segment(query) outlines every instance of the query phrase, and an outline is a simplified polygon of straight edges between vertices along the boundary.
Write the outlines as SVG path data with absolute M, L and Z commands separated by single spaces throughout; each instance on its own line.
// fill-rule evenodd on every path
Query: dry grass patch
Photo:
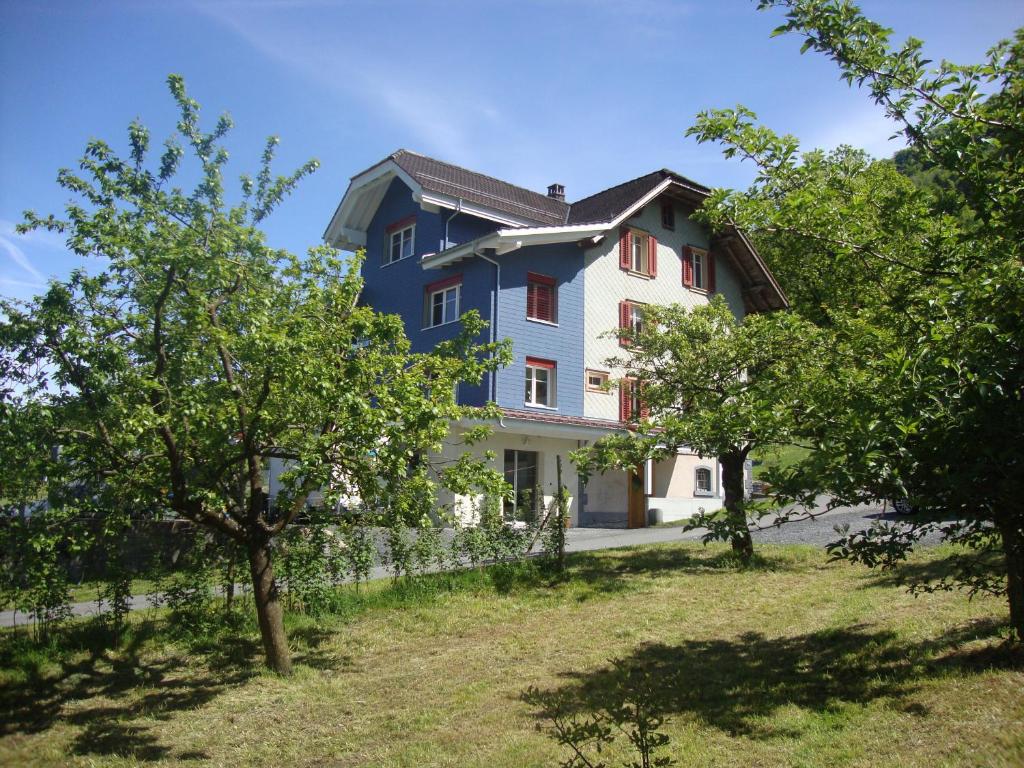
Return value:
M 682 544 L 576 555 L 566 580 L 552 585 L 532 565 L 433 578 L 401 599 L 394 599 L 387 584 L 374 584 L 359 611 L 319 622 L 293 617 L 292 634 L 299 663 L 294 677 L 283 680 L 261 672 L 254 636 L 240 638 L 230 653 L 200 654 L 137 628 L 130 646 L 114 654 L 71 653 L 58 665 L 10 668 L 0 680 L 5 725 L 0 738 L 0 765 L 130 765 L 141 764 L 352 766 L 551 766 L 567 755 L 547 737 L 542 713 L 521 698 L 528 685 L 565 694 L 584 717 L 620 684 L 607 662 L 622 658 L 651 671 L 671 739 L 670 753 L 684 766 L 817 765 L 1018 765 L 1024 763 L 1024 678 L 1020 653 L 1002 643 L 1005 609 L 1001 600 L 943 593 L 914 597 L 877 574 L 845 564 L 827 564 L 821 552 L 802 548 L 762 547 L 759 567 L 739 571 L 723 549 Z M 948 549 L 921 554 L 911 566 L 940 567 Z

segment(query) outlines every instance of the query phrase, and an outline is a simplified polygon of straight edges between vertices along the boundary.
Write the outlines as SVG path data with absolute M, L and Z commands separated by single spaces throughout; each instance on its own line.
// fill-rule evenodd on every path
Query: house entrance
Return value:
M 507 519 L 523 520 L 531 522 L 535 519 L 536 503 L 534 496 L 538 482 L 538 453 L 533 451 L 504 450 L 504 479 L 513 487 L 513 499 L 504 502 L 504 514 Z

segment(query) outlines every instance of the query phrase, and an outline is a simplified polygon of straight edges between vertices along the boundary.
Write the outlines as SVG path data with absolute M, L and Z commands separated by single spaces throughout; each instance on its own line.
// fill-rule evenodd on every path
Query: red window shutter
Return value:
M 710 253 L 709 252 L 706 258 L 708 275 L 707 276 L 707 290 L 710 292 L 716 292 L 716 271 L 715 264 L 716 260 L 714 254 Z
M 556 369 L 556 362 L 549 360 L 527 356 L 525 359 L 526 365 L 534 367 L 549 369 Z
M 642 396 L 642 392 L 641 390 L 639 403 L 640 407 L 640 413 L 639 415 L 640 419 L 645 419 L 649 417 L 650 413 L 649 407 L 646 402 L 643 401 Z
M 624 301 L 619 303 L 619 328 L 623 330 L 627 330 L 631 327 L 631 322 L 630 302 Z M 629 341 L 625 339 L 620 338 L 620 346 L 624 347 L 629 345 Z
M 552 287 L 544 285 L 535 285 L 535 294 L 536 298 L 535 302 L 536 318 L 542 320 L 549 322 L 554 322 L 552 295 Z
M 620 268 L 626 270 L 630 269 L 631 263 L 630 230 L 623 226 L 620 230 L 619 252 L 620 260 Z
M 555 278 L 530 272 L 527 276 L 528 282 L 527 305 L 527 317 L 555 323 L 555 310 L 556 282 Z
M 620 421 L 627 422 L 630 420 L 631 416 L 629 412 L 630 408 L 630 385 L 629 380 L 624 379 L 619 383 L 620 403 Z
M 655 236 L 650 235 L 648 244 L 649 250 L 649 273 L 651 277 L 656 277 L 657 271 L 657 241 Z
M 682 283 L 684 286 L 693 287 L 693 254 L 692 249 L 688 246 L 684 246 L 682 252 Z

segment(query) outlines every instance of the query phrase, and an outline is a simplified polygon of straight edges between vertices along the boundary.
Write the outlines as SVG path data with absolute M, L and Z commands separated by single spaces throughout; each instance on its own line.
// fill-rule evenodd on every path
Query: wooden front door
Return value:
M 628 512 L 627 527 L 632 528 L 646 527 L 647 523 L 645 504 L 644 469 L 642 465 L 628 471 L 627 481 L 628 489 Z

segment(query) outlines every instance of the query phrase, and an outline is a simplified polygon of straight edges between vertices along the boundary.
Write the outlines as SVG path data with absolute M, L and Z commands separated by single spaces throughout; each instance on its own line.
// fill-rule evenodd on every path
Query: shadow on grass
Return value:
M 877 571 L 863 584 L 862 588 L 939 585 L 946 581 L 954 581 L 960 576 L 965 575 L 1005 585 L 1005 562 L 1003 554 L 998 551 L 990 551 L 956 550 L 943 557 L 934 557 L 918 562 L 904 562 L 890 569 Z
M 191 642 L 185 650 L 172 649 L 160 654 L 142 651 L 166 636 L 166 628 L 156 621 L 146 620 L 134 626 L 120 649 L 109 650 L 109 641 L 93 622 L 68 627 L 59 646 L 41 649 L 24 638 L 23 644 L 8 638 L 0 655 L 0 666 L 9 677 L 0 684 L 0 736 L 46 732 L 59 722 L 77 726 L 67 749 L 69 754 L 84 756 L 119 756 L 142 762 L 161 760 L 206 760 L 208 756 L 200 751 L 173 753 L 143 720 L 169 718 L 175 713 L 201 708 L 223 693 L 252 679 L 261 670 L 262 652 L 258 637 L 223 632 Z M 304 626 L 291 636 L 294 662 L 319 669 L 337 669 L 349 661 L 327 651 L 325 640 L 331 633 Z
M 581 600 L 645 588 L 647 582 L 635 576 L 657 577 L 661 575 L 680 572 L 704 575 L 733 575 L 739 570 L 764 571 L 784 571 L 807 567 L 788 559 L 770 554 L 756 553 L 752 562 L 744 567 L 729 548 L 706 548 L 695 546 L 658 546 L 590 553 L 575 553 L 568 556 L 568 566 L 564 581 L 578 581 L 587 586 L 577 597 Z
M 886 698 L 894 708 L 912 715 L 927 715 L 928 709 L 906 700 L 925 680 L 955 671 L 1020 666 L 1024 660 L 1020 648 L 990 643 L 982 650 L 960 649 L 962 643 L 995 637 L 999 622 L 978 622 L 923 643 L 904 643 L 890 631 L 870 631 L 861 626 L 773 639 L 753 632 L 732 640 L 691 640 L 676 645 L 646 644 L 637 647 L 632 654 L 595 671 L 564 673 L 562 686 L 524 694 L 523 700 L 534 707 L 537 720 L 549 722 L 554 718 L 589 717 L 642 696 L 653 713 L 666 718 L 681 717 L 707 724 L 732 736 L 755 738 L 796 737 L 801 733 L 783 729 L 770 717 L 782 707 L 793 706 L 824 713 L 842 704 L 864 704 Z M 638 680 L 644 681 L 644 691 L 632 691 Z

